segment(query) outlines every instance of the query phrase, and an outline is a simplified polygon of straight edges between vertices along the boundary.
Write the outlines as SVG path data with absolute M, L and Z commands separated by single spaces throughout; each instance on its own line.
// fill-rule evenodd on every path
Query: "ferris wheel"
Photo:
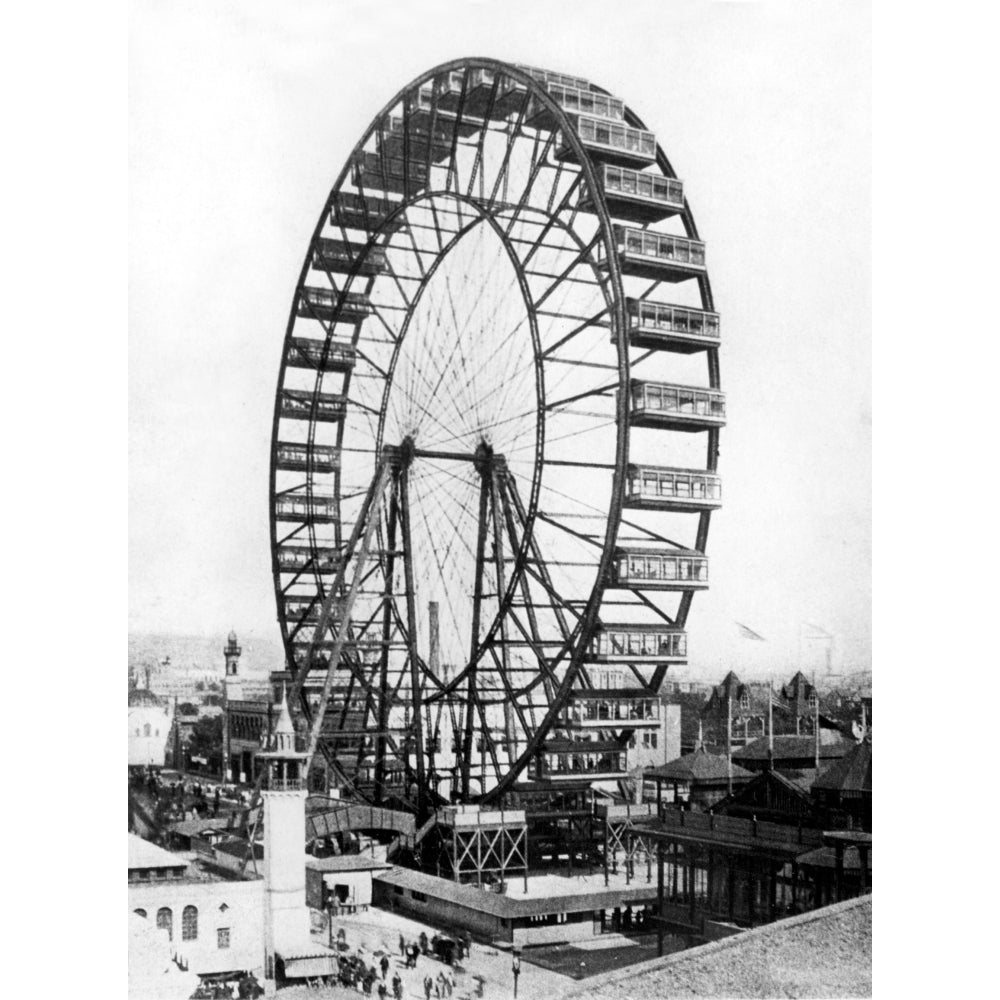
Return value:
M 709 586 L 705 550 L 711 513 L 721 505 L 717 440 L 726 416 L 718 369 L 719 327 L 701 243 L 681 185 L 652 133 L 625 103 L 585 79 L 487 59 L 464 59 L 441 65 L 407 85 L 374 117 L 338 176 L 308 246 L 285 337 L 274 412 L 270 491 L 273 577 L 295 708 L 310 727 L 309 753 L 324 753 L 338 783 L 365 800 L 424 812 L 444 802 L 496 802 L 520 784 L 623 780 L 637 734 L 659 725 L 657 696 L 670 665 L 687 659 L 685 625 L 694 592 Z

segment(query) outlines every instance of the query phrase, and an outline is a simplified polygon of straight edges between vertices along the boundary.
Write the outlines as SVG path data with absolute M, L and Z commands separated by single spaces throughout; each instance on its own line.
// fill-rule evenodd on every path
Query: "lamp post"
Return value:
M 514 990 L 513 992 L 514 1000 L 517 998 L 518 980 L 520 973 L 520 966 L 521 946 L 515 943 L 512 947 L 512 969 L 514 984 Z

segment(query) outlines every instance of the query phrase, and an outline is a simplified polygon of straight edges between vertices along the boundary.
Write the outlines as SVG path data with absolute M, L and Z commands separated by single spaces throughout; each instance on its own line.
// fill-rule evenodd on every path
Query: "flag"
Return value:
M 764 637 L 748 627 L 736 621 L 735 623 L 740 632 L 741 637 L 757 641 L 766 641 Z

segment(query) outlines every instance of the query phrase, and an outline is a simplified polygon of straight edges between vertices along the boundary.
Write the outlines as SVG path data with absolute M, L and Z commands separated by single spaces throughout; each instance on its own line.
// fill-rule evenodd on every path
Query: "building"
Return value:
M 173 713 L 169 702 L 158 697 L 146 688 L 133 688 L 129 690 L 128 717 L 128 763 L 130 767 L 164 767 L 165 755 L 173 723 Z
M 308 860 L 306 864 L 306 901 L 311 908 L 330 915 L 363 912 L 369 908 L 373 899 L 373 875 L 391 869 L 393 865 L 370 856 L 349 854 Z
M 812 784 L 812 791 L 818 802 L 830 809 L 841 810 L 850 816 L 853 823 L 869 833 L 872 828 L 872 745 L 870 739 L 864 739 L 824 771 Z
M 821 728 L 818 739 L 815 735 L 774 735 L 773 741 L 764 736 L 733 752 L 733 759 L 748 770 L 758 772 L 771 768 L 782 772 L 814 773 L 822 770 L 841 758 L 855 745 L 853 741 L 847 740 L 837 731 Z
M 766 770 L 757 774 L 715 805 L 714 810 L 716 814 L 762 820 L 792 825 L 801 824 L 812 827 L 825 827 L 828 818 L 826 813 L 803 786 L 775 770 Z
M 519 883 L 512 883 L 505 894 L 484 889 L 401 867 L 373 873 L 374 904 L 454 932 L 466 932 L 482 940 L 528 946 L 591 940 L 603 934 L 646 927 L 656 899 L 656 882 L 639 880 L 627 885 L 624 876 L 618 876 L 615 887 L 605 887 L 603 875 L 571 879 L 550 875 L 532 877 L 527 892 L 520 891 Z
M 700 744 L 694 752 L 671 761 L 657 768 L 647 769 L 644 773 L 644 781 L 654 783 L 657 803 L 683 801 L 700 809 L 709 809 L 728 794 L 733 787 L 750 781 L 753 777 L 751 773 L 723 756 L 708 753 Z
M 190 857 L 169 852 L 130 833 L 128 839 L 128 906 L 133 915 L 147 921 L 149 927 L 159 934 L 159 950 L 166 941 L 170 957 L 176 966 L 202 976 L 234 979 L 248 972 L 260 978 L 264 971 L 264 883 L 259 878 L 243 877 L 199 862 Z

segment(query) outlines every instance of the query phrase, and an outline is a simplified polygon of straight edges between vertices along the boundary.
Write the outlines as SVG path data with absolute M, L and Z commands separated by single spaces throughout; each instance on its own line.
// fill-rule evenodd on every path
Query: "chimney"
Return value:
M 440 676 L 439 629 L 439 603 L 431 600 L 428 605 L 430 646 L 429 657 L 429 669 L 436 676 Z

